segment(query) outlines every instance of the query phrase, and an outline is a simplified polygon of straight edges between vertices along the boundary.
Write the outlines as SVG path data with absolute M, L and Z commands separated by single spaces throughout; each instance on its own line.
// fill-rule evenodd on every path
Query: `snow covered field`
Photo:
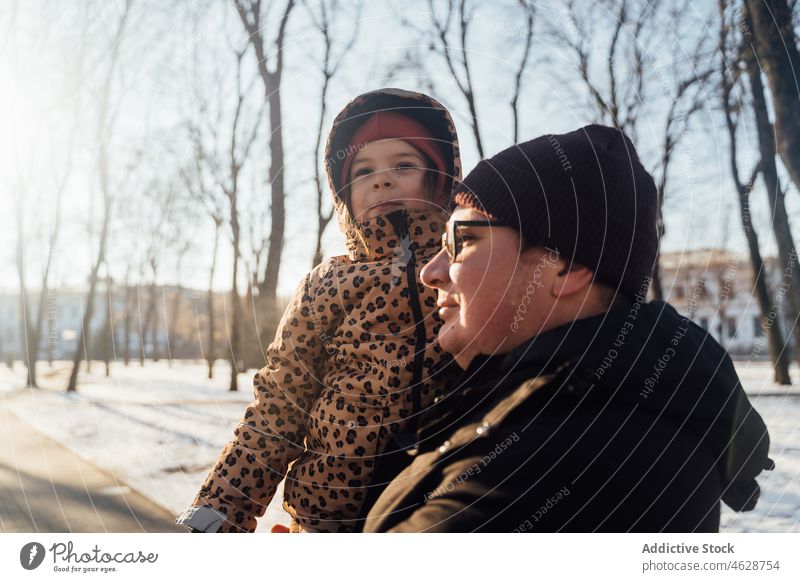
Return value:
M 148 362 L 146 367 L 113 365 L 111 378 L 105 378 L 102 364 L 94 363 L 91 374 L 83 375 L 78 393 L 64 394 L 68 369 L 62 362 L 51 369 L 44 365 L 39 368 L 41 390 L 20 389 L 24 382 L 24 368 L 18 363 L 13 370 L 0 367 L 0 394 L 10 409 L 37 429 L 64 444 L 81 456 L 111 471 L 122 481 L 176 514 L 189 504 L 221 448 L 231 437 L 233 428 L 252 396 L 251 380 L 255 369 L 241 375 L 237 394 L 228 391 L 229 369 L 224 361 L 217 363 L 214 380 L 208 380 L 204 363 Z M 772 383 L 768 364 L 761 362 L 737 362 L 737 369 L 754 404 L 768 425 L 772 440 L 770 455 L 777 465 L 777 469 L 761 478 L 762 497 L 754 512 L 738 514 L 723 506 L 722 530 L 731 532 L 752 531 L 777 532 L 800 531 L 800 369 L 791 370 L 796 383 L 788 390 Z M 279 505 L 283 494 L 279 490 L 257 530 L 267 532 L 274 523 L 288 524 L 289 518 Z
M 722 503 L 721 531 L 738 532 L 800 532 L 800 370 L 793 364 L 791 373 L 794 384 L 790 387 L 783 387 L 773 383 L 771 366 L 766 362 L 736 362 L 736 368 L 746 392 L 750 395 L 751 401 L 764 420 L 770 432 L 770 458 L 776 462 L 776 470 L 763 473 L 759 480 L 761 487 L 761 498 L 755 510 L 751 512 L 736 513 Z
M 228 392 L 230 368 L 226 362 L 217 362 L 214 380 L 207 379 L 207 366 L 203 363 L 190 364 L 176 362 L 171 368 L 166 361 L 148 362 L 145 367 L 114 365 L 111 377 L 106 379 L 102 363 L 93 363 L 92 374 L 82 375 L 78 393 L 64 394 L 69 370 L 64 364 L 57 364 L 54 370 L 41 366 L 39 382 L 43 390 L 18 389 L 24 382 L 24 368 L 18 364 L 12 372 L 6 368 L 0 369 L 0 394 L 15 413 L 37 429 L 65 445 L 79 455 L 114 473 L 118 478 L 176 515 L 188 507 L 224 444 L 232 437 L 233 428 L 252 398 L 252 370 L 239 376 L 239 392 Z M 282 487 L 256 530 L 268 531 L 274 523 L 288 524 L 290 518 L 282 508 Z

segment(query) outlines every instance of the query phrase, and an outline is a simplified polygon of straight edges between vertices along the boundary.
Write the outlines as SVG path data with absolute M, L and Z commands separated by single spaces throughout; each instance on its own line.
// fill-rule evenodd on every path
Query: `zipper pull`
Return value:
M 386 217 L 392 225 L 400 241 L 399 248 L 394 249 L 394 255 L 392 259 L 391 273 L 393 284 L 397 286 L 401 284 L 404 268 L 408 269 L 414 258 L 411 248 L 411 242 L 408 230 L 408 217 L 406 211 L 401 210 L 390 213 Z

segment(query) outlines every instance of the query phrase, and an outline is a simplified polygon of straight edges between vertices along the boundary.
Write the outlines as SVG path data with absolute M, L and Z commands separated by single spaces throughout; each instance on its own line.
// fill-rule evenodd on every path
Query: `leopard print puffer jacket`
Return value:
M 341 226 L 346 235 L 349 254 L 326 260 L 305 277 L 284 313 L 274 341 L 266 351 L 267 363 L 254 377 L 254 398 L 235 429 L 233 440 L 225 446 L 193 502 L 193 508 L 211 508 L 226 517 L 217 531 L 252 533 L 284 476 L 284 506 L 301 528 L 307 531 L 359 532 L 369 507 L 364 506 L 368 497 L 374 498 L 372 479 L 383 455 L 413 444 L 415 421 L 443 393 L 446 382 L 459 369 L 435 342 L 441 322 L 436 312 L 434 291 L 421 285 L 419 271 L 440 249 L 449 191 L 460 176 L 457 138 L 451 118 L 441 105 L 424 95 L 397 90 L 383 90 L 358 97 L 336 117 L 326 151 L 329 179 Z M 398 107 L 407 113 L 419 110 L 425 123 L 453 146 L 446 159 L 449 175 L 446 195 L 439 201 L 441 210 L 401 210 L 356 224 L 335 189 L 341 168 L 335 149 L 348 142 L 357 124 L 347 122 L 377 109 Z

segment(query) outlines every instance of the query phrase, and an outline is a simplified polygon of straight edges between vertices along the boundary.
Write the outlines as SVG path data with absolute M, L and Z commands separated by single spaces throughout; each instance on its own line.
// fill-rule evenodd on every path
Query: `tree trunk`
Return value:
M 658 188 L 657 228 L 658 236 L 658 244 L 657 251 L 653 266 L 651 290 L 654 299 L 659 300 L 664 300 L 664 294 L 663 285 L 661 280 L 660 261 L 660 245 L 665 232 L 665 226 L 663 214 L 664 197 L 666 189 L 668 167 L 671 156 L 669 151 L 664 154 L 662 161 L 662 176 Z
M 753 271 L 754 285 L 761 315 L 762 327 L 767 334 L 770 357 L 774 370 L 774 381 L 781 385 L 791 385 L 791 380 L 789 370 L 790 365 L 788 349 L 784 341 L 783 333 L 780 327 L 780 320 L 777 316 L 777 307 L 774 302 L 767 283 L 766 271 L 760 251 L 758 236 L 753 226 L 749 206 L 749 197 L 755 177 L 746 185 L 741 184 L 736 161 L 736 150 L 734 145 L 731 150 L 731 158 L 735 182 L 739 193 L 738 199 L 742 226 L 747 240 L 751 266 Z
M 663 212 L 669 166 L 672 158 L 672 150 L 673 146 L 670 136 L 670 129 L 676 105 L 673 103 L 669 113 L 662 149 L 662 154 L 661 161 L 662 171 L 657 188 L 658 203 L 657 212 L 657 216 L 658 248 L 653 267 L 652 284 L 651 286 L 653 298 L 657 300 L 664 300 L 664 293 L 661 279 L 660 264 L 660 244 L 663 239 L 665 232 L 665 225 Z
M 124 346 L 123 351 L 124 365 L 128 366 L 130 362 L 130 355 L 131 315 L 132 311 L 131 300 L 131 288 L 129 278 L 126 276 L 125 289 L 125 296 L 124 303 L 125 307 L 124 324 Z
M 652 283 L 650 287 L 652 293 L 653 299 L 658 300 L 663 300 L 664 298 L 663 288 L 662 286 L 660 269 L 659 264 L 659 256 L 657 256 L 654 265 L 652 276 Z
M 18 199 L 17 214 L 17 231 L 16 260 L 20 291 L 20 342 L 22 359 L 25 363 L 27 371 L 26 382 L 26 387 L 37 387 L 36 370 L 38 343 L 33 343 L 35 334 L 31 322 L 32 316 L 30 309 L 28 294 L 25 277 L 25 266 L 24 248 L 25 244 L 24 215 L 22 208 L 22 201 Z
M 800 82 L 800 52 L 798 48 L 792 20 L 792 11 L 787 0 L 746 0 L 745 4 L 751 20 L 759 62 L 765 73 L 769 83 L 775 115 L 775 131 L 777 139 L 777 150 L 796 187 L 800 190 L 800 100 L 798 96 L 798 82 Z
M 105 320 L 103 329 L 101 350 L 105 367 L 106 378 L 110 376 L 110 363 L 112 355 L 115 351 L 113 325 L 113 282 L 110 276 L 106 278 L 107 286 L 107 294 Z
M 267 88 L 266 93 L 269 105 L 270 133 L 270 161 L 269 176 L 271 187 L 271 226 L 264 278 L 258 292 L 267 299 L 274 299 L 276 295 L 280 264 L 284 240 L 285 218 L 284 159 L 282 132 L 282 119 L 280 89 L 281 70 L 268 74 L 264 82 Z
M 180 284 L 175 287 L 171 309 L 172 310 L 168 330 L 168 339 L 167 343 L 168 357 L 168 363 L 170 367 L 173 365 L 173 359 L 177 356 L 172 352 L 175 351 L 180 355 L 180 345 L 178 341 L 179 336 L 177 332 L 177 326 L 181 302 L 182 288 Z
M 215 319 L 213 286 L 213 282 L 216 268 L 220 231 L 220 223 L 216 221 L 215 228 L 215 235 L 211 268 L 210 270 L 208 292 L 207 298 L 208 304 L 208 346 L 206 358 L 208 365 L 208 378 L 213 379 L 213 370 L 215 358 L 215 348 L 214 333 Z
M 35 347 L 33 355 L 34 359 L 33 365 L 34 369 L 32 385 L 36 387 L 37 383 L 35 369 L 39 356 L 39 346 L 40 346 L 45 315 L 50 313 L 50 309 L 55 307 L 49 305 L 50 292 L 48 283 L 54 249 L 51 244 L 49 251 L 47 260 L 42 277 L 41 289 L 35 323 L 32 329 L 32 336 L 31 345 Z M 48 339 L 47 343 L 48 359 L 51 360 L 52 338 L 48 328 Z M 47 320 L 50 321 L 49 315 Z
M 72 368 L 67 387 L 67 392 L 76 391 L 78 374 L 81 361 L 85 359 L 88 364 L 88 355 L 86 349 L 91 339 L 91 321 L 94 309 L 94 305 L 99 269 L 105 259 L 105 251 L 111 217 L 110 200 L 106 200 L 103 223 L 101 231 L 97 256 L 90 275 L 86 306 L 78 339 L 77 347 L 74 355 Z
M 315 245 L 315 249 L 314 253 L 312 257 L 312 270 L 321 263 L 323 258 L 322 247 L 322 237 L 326 223 L 322 222 L 321 217 L 318 217 L 318 223 L 317 228 Z
M 317 224 L 315 246 L 315 250 L 312 259 L 312 269 L 322 262 L 322 238 L 326 227 L 333 215 L 333 208 L 330 213 L 325 215 L 323 211 L 324 188 L 320 168 L 320 150 L 326 112 L 328 86 L 329 86 L 330 77 L 326 69 L 321 96 L 321 101 L 320 112 L 317 135 L 315 145 L 315 182 L 317 193 Z
M 776 155 L 773 128 L 769 118 L 764 88 L 758 63 L 751 51 L 747 51 L 746 60 L 752 92 L 754 112 L 762 163 L 762 170 L 773 220 L 773 227 L 784 278 L 788 278 L 788 300 L 786 304 L 786 314 L 795 333 L 795 358 L 800 362 L 800 325 L 798 325 L 798 314 L 800 314 L 800 285 L 793 284 L 792 279 L 797 267 L 797 254 L 786 211 L 783 192 L 779 183 L 775 159 Z
M 239 357 L 240 315 L 241 307 L 238 292 L 238 287 L 239 239 L 240 235 L 239 231 L 238 216 L 234 207 L 231 214 L 232 218 L 233 250 L 233 261 L 232 288 L 230 293 L 232 308 L 232 320 L 230 328 L 230 350 L 231 374 L 229 391 L 238 391 L 238 365 L 237 358 Z
M 151 349 L 151 358 L 154 362 L 158 362 L 160 358 L 159 349 L 157 339 L 157 333 L 159 318 L 158 316 L 157 301 L 158 292 L 155 280 L 155 273 L 154 276 L 154 280 L 150 287 L 150 317 L 149 326 Z
M 150 308 L 149 305 L 145 316 L 143 326 L 141 322 L 141 312 L 140 315 L 140 326 L 139 333 L 140 351 L 139 349 L 140 366 L 144 368 L 146 357 L 146 341 L 149 326 L 148 321 L 150 317 Z M 137 305 L 142 306 L 142 287 L 140 284 L 137 288 Z
M 762 318 L 762 325 L 766 332 L 768 337 L 769 350 L 774 369 L 774 382 L 783 385 L 791 385 L 789 370 L 789 355 L 785 345 L 782 331 L 780 327 L 780 320 L 776 317 L 777 309 L 773 302 L 766 280 L 766 273 L 759 247 L 757 234 L 752 226 L 747 197 L 740 197 L 740 213 L 743 227 L 747 240 L 751 263 L 754 275 L 754 284 Z
M 60 358 L 61 354 L 57 347 L 59 342 L 58 330 L 56 322 L 57 302 L 57 295 L 55 291 L 48 291 L 48 347 L 47 351 L 48 365 L 52 369 L 55 358 Z
M 99 270 L 105 259 L 106 248 L 112 213 L 113 195 L 109 177 L 110 165 L 108 155 L 110 136 L 109 119 L 111 88 L 119 54 L 119 47 L 124 34 L 126 24 L 130 9 L 131 0 L 128 0 L 119 19 L 112 44 L 110 62 L 103 85 L 98 118 L 99 122 L 98 168 L 98 176 L 104 204 L 104 213 L 96 260 L 90 274 L 87 301 L 77 346 L 73 359 L 73 364 L 67 388 L 68 392 L 77 391 L 77 380 L 81 359 L 87 359 L 86 348 L 91 336 L 90 324 L 94 307 L 95 294 Z
M 734 82 L 728 80 L 728 66 L 726 60 L 728 49 L 727 36 L 728 26 L 725 20 L 725 0 L 720 0 L 720 45 L 722 53 L 721 68 L 722 78 L 720 87 L 724 117 L 729 136 L 729 159 L 732 176 L 737 192 L 741 222 L 747 241 L 756 294 L 760 310 L 762 325 L 768 336 L 769 351 L 774 370 L 774 379 L 776 383 L 787 385 L 791 383 L 789 371 L 789 358 L 780 325 L 780 320 L 775 321 L 777 308 L 769 289 L 757 233 L 753 227 L 749 204 L 749 197 L 756 179 L 762 168 L 762 161 L 756 166 L 747 184 L 742 183 L 738 165 L 736 134 L 737 130 L 731 107 L 738 107 L 740 99 L 737 95 L 736 105 L 731 105 L 731 94 Z

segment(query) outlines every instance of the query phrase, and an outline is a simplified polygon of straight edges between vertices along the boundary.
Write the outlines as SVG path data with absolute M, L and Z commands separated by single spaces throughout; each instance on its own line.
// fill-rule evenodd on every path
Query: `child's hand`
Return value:
M 290 531 L 288 527 L 280 524 L 277 524 L 271 527 L 271 533 L 290 533 Z

